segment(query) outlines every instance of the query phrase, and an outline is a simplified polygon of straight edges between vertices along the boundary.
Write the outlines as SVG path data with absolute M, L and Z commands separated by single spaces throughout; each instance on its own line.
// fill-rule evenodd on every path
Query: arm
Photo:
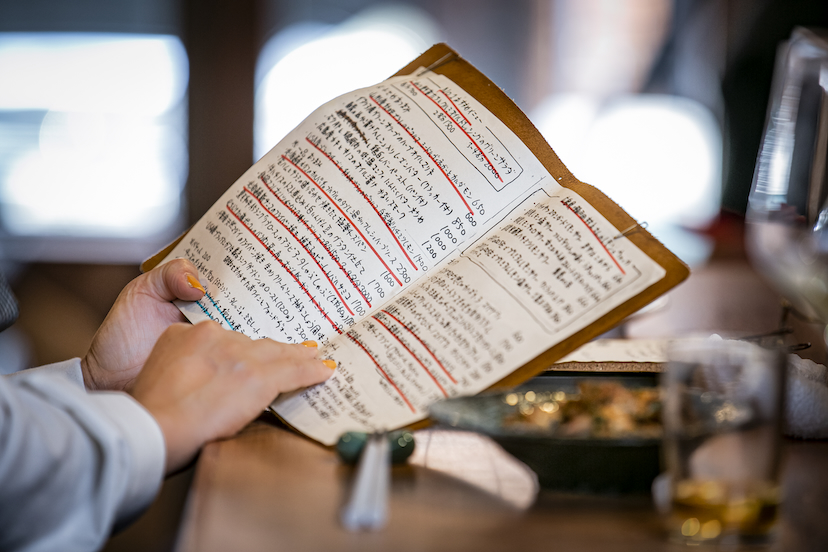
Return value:
M 113 526 L 130 521 L 152 502 L 164 475 L 187 464 L 207 441 L 231 436 L 259 414 L 279 393 L 320 382 L 332 374 L 331 363 L 317 360 L 315 347 L 283 344 L 267 340 L 253 341 L 238 333 L 224 330 L 212 322 L 195 325 L 175 324 L 165 331 L 136 379 L 132 397 L 120 392 L 88 392 L 79 385 L 82 380 L 78 359 L 0 379 L 0 550 L 97 550 L 103 545 Z
M 224 330 L 212 322 L 192 326 L 175 322 L 182 317 L 170 299 L 196 299 L 202 296 L 189 263 L 175 260 L 134 280 L 124 289 L 97 334 L 86 357 L 0 379 L 0 550 L 95 550 L 103 544 L 114 524 L 129 520 L 146 507 L 157 491 L 163 475 L 186 465 L 207 441 L 233 435 L 257 415 L 280 393 L 319 382 L 331 375 L 335 362 L 317 360 L 315 343 L 288 345 L 266 340 L 253 341 L 240 333 Z M 121 392 L 90 392 L 83 388 L 129 389 L 135 399 Z
M 0 550 L 92 550 L 100 548 L 108 537 L 113 525 L 133 518 L 151 502 L 161 484 L 165 458 L 163 436 L 156 422 L 142 406 L 124 393 L 88 393 L 75 382 L 81 381 L 80 362 L 76 359 L 55 365 L 27 371 L 11 377 L 0 378 L 0 490 Z
M 167 446 L 167 471 L 181 467 L 208 441 L 233 435 L 271 403 L 280 393 L 319 382 L 329 377 L 336 362 L 316 360 L 316 344 L 288 345 L 265 339 L 255 341 L 239 333 L 221 329 L 217 324 L 178 324 L 185 319 L 171 300 L 199 300 L 205 292 L 198 281 L 196 268 L 188 260 L 176 259 L 157 267 L 129 283 L 120 294 L 94 339 L 89 351 L 82 361 L 84 383 L 88 389 L 115 389 L 128 391 L 151 412 L 162 428 Z

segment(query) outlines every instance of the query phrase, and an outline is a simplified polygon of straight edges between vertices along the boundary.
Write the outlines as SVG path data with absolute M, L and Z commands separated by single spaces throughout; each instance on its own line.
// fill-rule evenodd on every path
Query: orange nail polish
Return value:
M 308 340 L 303 342 L 300 344 L 306 347 L 314 347 L 312 348 L 318 347 L 318 343 L 316 341 L 310 340 Z
M 326 359 L 322 361 L 324 365 L 331 369 L 332 370 L 336 369 L 337 365 L 336 361 L 330 359 Z
M 206 294 L 206 291 L 202 285 L 196 278 L 189 274 L 187 276 L 187 281 L 190 286 L 191 287 L 197 289 L 202 292 Z

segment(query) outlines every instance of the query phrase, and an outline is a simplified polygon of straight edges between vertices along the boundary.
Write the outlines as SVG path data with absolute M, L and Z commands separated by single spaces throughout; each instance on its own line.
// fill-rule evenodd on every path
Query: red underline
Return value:
M 452 105 L 460 116 L 464 119 L 469 126 L 471 126 L 471 122 L 466 118 L 462 112 L 444 90 L 440 89 L 437 91 L 441 92 Z
M 418 269 L 411 259 L 391 228 L 390 226 L 367 195 L 330 155 L 319 147 L 319 146 L 306 137 L 306 141 L 316 148 L 321 153 L 338 169 L 355 188 L 359 193 L 368 203 L 383 223 L 394 240 L 412 267 L 416 271 Z
M 413 86 L 422 94 L 438 107 L 445 115 L 451 119 L 477 149 L 491 167 L 497 177 L 502 183 L 503 181 L 493 164 L 480 147 L 470 135 L 448 114 L 445 109 L 412 81 L 408 82 Z
M 378 106 L 407 133 L 431 160 L 448 181 L 463 202 L 470 214 L 474 215 L 474 214 L 463 196 L 452 180 L 451 180 L 443 169 L 419 141 L 413 135 L 406 127 L 372 96 L 368 97 Z
M 351 225 L 385 268 L 397 283 L 402 287 L 402 282 L 398 279 L 396 275 L 388 266 L 382 258 L 376 251 L 366 237 L 362 233 L 356 225 L 350 218 L 328 194 L 324 191 L 320 185 L 295 163 L 284 155 L 280 155 L 283 159 L 292 165 L 298 170 L 312 183 L 316 186 L 319 190 L 343 216 Z
M 331 258 L 341 270 L 366 303 L 368 307 L 372 306 L 359 287 L 344 268 L 337 258 L 305 220 L 279 196 L 275 190 L 260 176 L 260 180 L 276 199 L 296 217 L 307 229 L 314 237 L 319 244 L 324 248 Z
M 322 272 L 325 277 L 329 282 L 332 288 L 337 296 L 352 317 L 354 314 L 349 307 L 324 269 L 316 258 L 301 241 L 274 213 L 270 211 L 256 195 L 246 187 L 242 189 L 255 198 L 262 208 L 278 222 L 299 244 L 309 255 Z
M 579 220 L 586 226 L 596 239 L 621 272 L 625 275 L 626 273 L 615 258 L 610 252 L 597 235 L 594 231 L 573 208 L 562 200 L 561 203 L 574 213 Z
M 419 358 L 391 329 L 375 315 L 371 316 L 374 319 L 387 330 L 414 359 L 421 365 L 424 370 L 433 381 L 445 397 L 448 397 L 448 395 L 442 386 Z
M 319 311 L 338 333 L 342 333 L 338 326 L 332 321 L 295 275 L 273 252 L 253 231 L 248 225 L 244 223 L 240 216 L 233 211 L 229 206 L 226 206 L 227 209 L 259 242 L 280 264 L 284 269 L 296 282 L 309 298 Z
M 360 341 L 353 337 L 350 333 L 346 333 L 345 335 L 361 348 L 366 355 L 370 358 L 380 372 L 406 403 L 412 412 L 416 413 L 416 411 L 407 398 L 388 375 L 373 356 Z
M 403 328 L 411 334 L 426 350 L 440 367 L 448 378 L 455 384 L 458 382 L 455 379 L 433 352 L 419 337 L 416 333 L 412 331 L 409 327 L 388 311 L 383 309 L 381 312 L 389 316 L 393 319 Z

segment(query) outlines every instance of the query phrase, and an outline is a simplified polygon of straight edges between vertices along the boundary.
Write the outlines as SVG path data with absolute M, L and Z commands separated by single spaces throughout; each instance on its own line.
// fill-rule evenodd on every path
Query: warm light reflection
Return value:
M 700 535 L 702 539 L 714 539 L 718 537 L 721 533 L 722 528 L 721 523 L 717 520 L 710 520 L 701 525 L 701 531 Z
M 681 531 L 682 535 L 689 537 L 695 536 L 698 533 L 700 526 L 699 520 L 696 518 L 692 518 L 685 520 L 681 527 Z
M 546 413 L 549 414 L 556 412 L 560 408 L 556 402 L 548 401 L 543 403 L 540 407 L 541 410 Z

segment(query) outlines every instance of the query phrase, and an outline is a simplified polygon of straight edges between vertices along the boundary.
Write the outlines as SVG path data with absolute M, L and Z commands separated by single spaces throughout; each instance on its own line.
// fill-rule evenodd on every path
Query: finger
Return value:
M 318 359 L 308 354 L 316 351 L 297 350 L 291 359 L 284 356 L 273 357 L 270 362 L 262 363 L 262 371 L 260 375 L 267 383 L 270 393 L 274 398 L 279 394 L 314 385 L 328 379 L 334 372 L 336 365 L 335 361 L 328 359 Z
M 270 378 L 272 382 L 272 386 L 270 396 L 274 398 L 281 394 L 308 387 L 323 382 L 329 378 L 334 374 L 334 370 L 325 365 L 322 361 L 316 360 L 309 363 L 305 363 L 293 366 L 287 369 L 275 370 L 270 370 Z
M 198 272 L 189 260 L 183 259 L 175 259 L 157 267 L 144 275 L 146 288 L 149 293 L 164 301 L 172 301 L 178 299 L 190 301 L 196 301 L 204 295 L 205 291 L 198 279 Z
M 289 344 L 267 339 L 251 340 L 238 332 L 234 332 L 232 339 L 239 341 L 239 345 L 243 346 L 250 354 L 254 354 L 260 361 L 266 364 L 281 361 L 295 361 L 300 362 L 315 359 L 319 351 L 318 346 L 312 346 L 308 343 L 316 343 L 314 342 L 307 342 L 296 344 Z M 246 340 L 243 344 L 240 342 Z

